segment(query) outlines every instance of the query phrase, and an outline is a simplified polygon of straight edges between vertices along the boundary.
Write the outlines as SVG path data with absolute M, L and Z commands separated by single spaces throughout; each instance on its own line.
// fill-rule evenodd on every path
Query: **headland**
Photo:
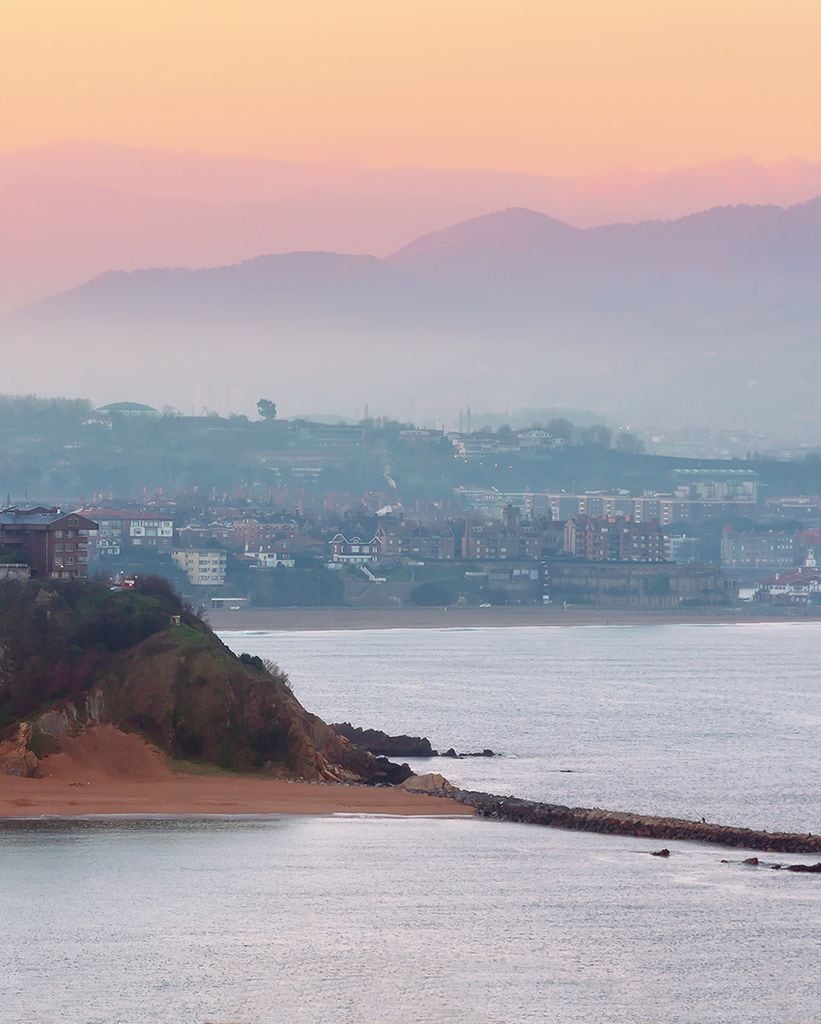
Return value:
M 121 591 L 99 583 L 0 582 L 0 815 L 328 813 L 447 814 L 462 813 L 456 805 L 393 788 L 412 774 L 409 768 L 355 747 L 303 707 L 291 691 L 287 676 L 274 664 L 230 651 L 161 579 L 145 577 L 134 590 Z

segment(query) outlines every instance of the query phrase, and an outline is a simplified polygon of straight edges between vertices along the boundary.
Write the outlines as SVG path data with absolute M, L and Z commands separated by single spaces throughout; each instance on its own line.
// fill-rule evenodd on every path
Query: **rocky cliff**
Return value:
M 100 724 L 139 734 L 172 758 L 206 763 L 233 771 L 255 771 L 281 777 L 373 783 L 400 780 L 410 774 L 351 745 L 303 707 L 290 691 L 286 675 L 257 658 L 234 655 L 192 611 L 184 607 L 163 580 L 141 579 L 134 591 L 113 591 L 101 583 L 0 583 L 0 773 L 35 776 L 43 772 L 43 760 L 60 751 L 66 740 Z

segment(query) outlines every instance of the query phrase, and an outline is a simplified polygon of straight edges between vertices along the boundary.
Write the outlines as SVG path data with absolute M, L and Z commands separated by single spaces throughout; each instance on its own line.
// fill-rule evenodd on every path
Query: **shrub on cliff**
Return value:
M 78 628 L 74 636 L 75 642 L 83 647 L 102 648 L 113 652 L 123 650 L 139 643 L 152 634 L 169 626 L 170 617 L 167 611 L 153 602 L 129 595 L 125 600 L 116 594 L 101 608 L 98 615 Z
M 75 699 L 87 686 L 113 653 L 126 650 L 170 626 L 172 615 L 178 615 L 187 622 L 196 621 L 184 611 L 173 591 L 157 590 L 111 592 L 107 585 L 73 582 L 32 581 L 24 584 L 11 582 L 0 583 L 0 726 L 31 714 L 56 699 Z
M 456 596 L 452 590 L 444 584 L 436 581 L 429 581 L 416 586 L 410 593 L 410 602 L 422 606 L 447 606 L 455 602 Z

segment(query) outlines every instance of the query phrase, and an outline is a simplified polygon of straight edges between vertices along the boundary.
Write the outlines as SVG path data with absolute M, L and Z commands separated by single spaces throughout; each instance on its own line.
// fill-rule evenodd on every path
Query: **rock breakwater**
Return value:
M 473 807 L 477 815 L 500 820 L 554 827 L 568 830 L 632 836 L 665 840 L 685 840 L 738 848 L 793 854 L 821 853 L 821 835 L 763 831 L 740 827 L 592 808 L 577 808 L 457 789 L 439 795 Z

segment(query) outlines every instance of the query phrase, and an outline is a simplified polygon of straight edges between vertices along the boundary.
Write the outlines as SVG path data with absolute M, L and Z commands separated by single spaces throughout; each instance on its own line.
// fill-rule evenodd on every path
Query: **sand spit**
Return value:
M 322 814 L 339 813 L 408 815 L 472 815 L 474 809 L 428 796 L 391 788 L 285 781 L 249 775 L 211 773 L 206 769 L 175 770 L 162 753 L 137 735 L 124 733 L 112 727 L 97 727 L 73 738 L 63 740 L 63 751 L 42 760 L 42 777 L 32 779 L 0 774 L 0 817 L 112 815 L 283 814 Z

